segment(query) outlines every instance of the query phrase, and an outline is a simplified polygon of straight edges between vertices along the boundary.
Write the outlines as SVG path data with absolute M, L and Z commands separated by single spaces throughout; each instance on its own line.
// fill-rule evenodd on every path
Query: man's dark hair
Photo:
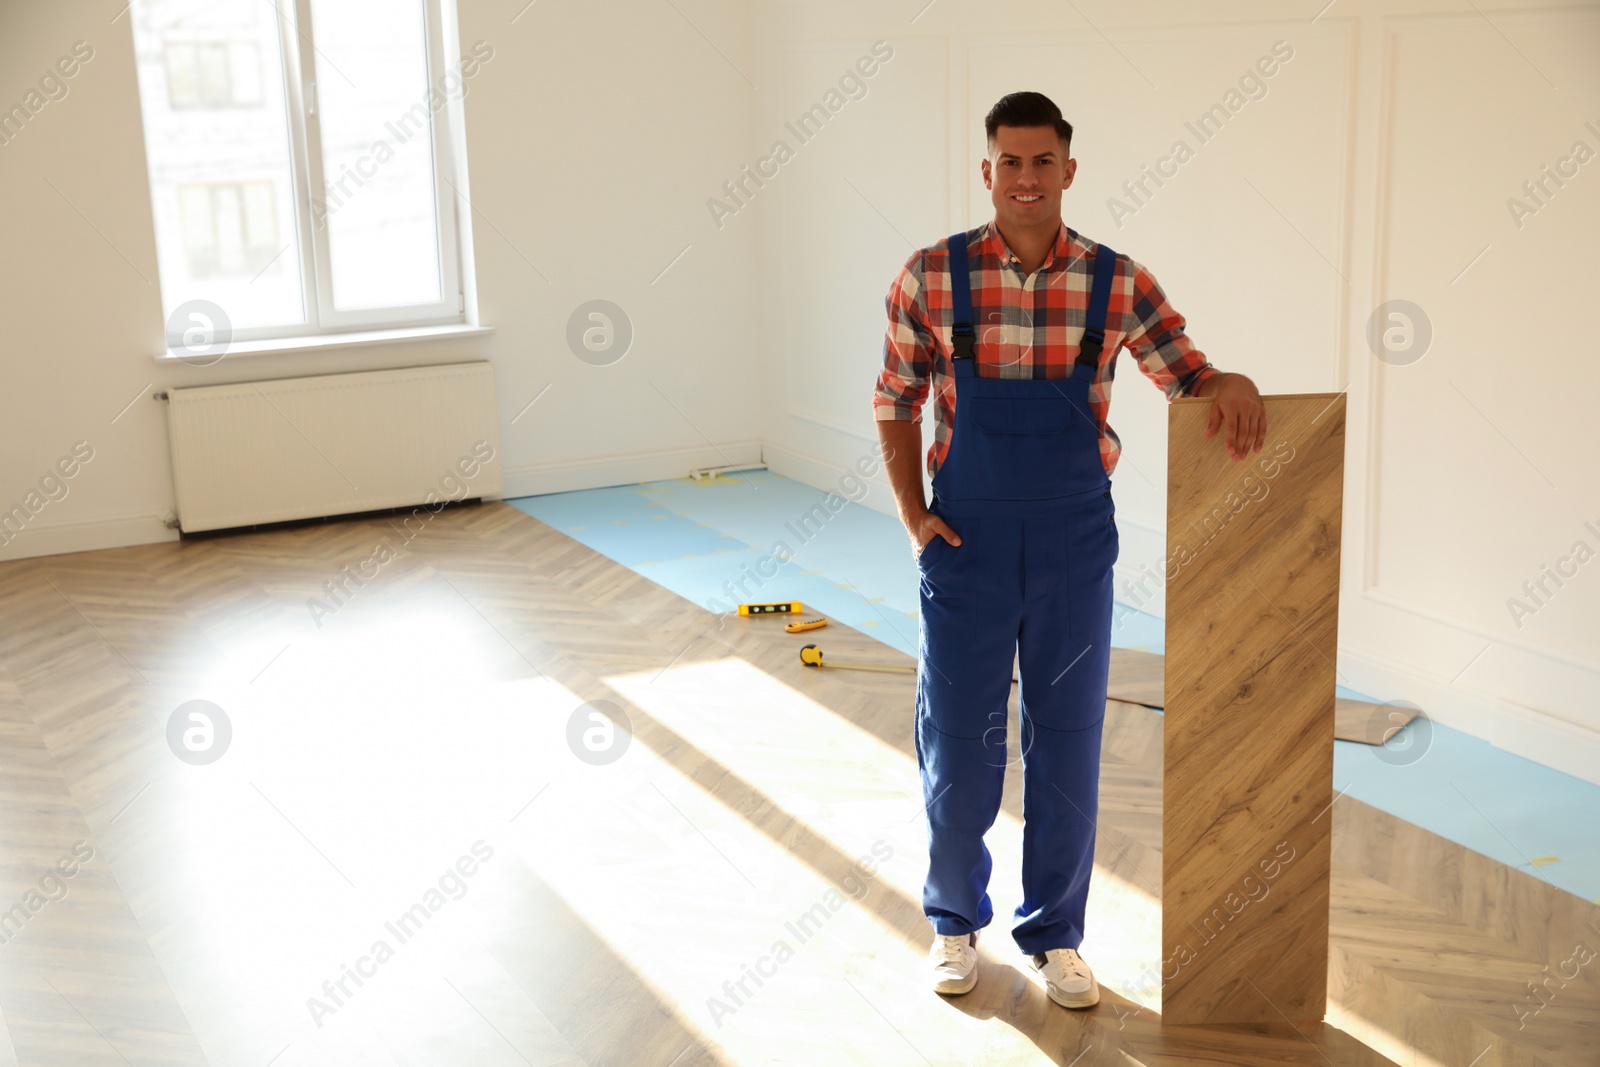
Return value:
M 1058 106 L 1042 93 L 1024 91 L 1009 94 L 1001 98 L 991 109 L 985 119 L 985 126 L 989 153 L 993 152 L 997 130 L 1000 126 L 1021 127 L 1054 127 L 1063 145 L 1063 155 L 1069 154 L 1073 127 L 1064 119 Z

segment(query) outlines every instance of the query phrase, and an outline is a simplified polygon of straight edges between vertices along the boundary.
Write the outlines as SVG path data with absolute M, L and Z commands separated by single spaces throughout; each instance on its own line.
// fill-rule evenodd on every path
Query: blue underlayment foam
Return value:
M 801 600 L 807 611 L 856 628 L 913 657 L 917 652 L 918 577 L 907 537 L 896 519 L 871 509 L 828 493 L 762 470 L 720 476 L 711 484 L 682 479 L 513 499 L 508 503 L 684 597 L 715 611 L 729 610 L 740 602 Z M 1382 748 L 1347 742 L 1335 742 L 1334 789 L 1590 900 L 1600 900 L 1600 787 L 1509 753 L 1456 729 L 1420 718 Z M 1118 609 L 1114 645 L 1163 652 L 1163 621 L 1141 611 Z M 1339 686 L 1339 695 L 1368 700 L 1393 699 L 1397 694 L 1364 694 Z M 826 648 L 826 628 L 803 638 Z

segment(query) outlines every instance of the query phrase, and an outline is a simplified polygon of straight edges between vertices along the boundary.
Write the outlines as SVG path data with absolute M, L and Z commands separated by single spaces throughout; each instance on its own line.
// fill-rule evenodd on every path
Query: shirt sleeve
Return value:
M 1203 382 L 1221 372 L 1209 362 L 1203 351 L 1195 347 L 1185 332 L 1185 318 L 1173 308 L 1154 277 L 1144 266 L 1130 259 L 1128 263 L 1133 275 L 1133 294 L 1131 307 L 1127 315 L 1123 345 L 1131 351 L 1144 374 L 1171 399 L 1193 395 Z
M 873 399 L 875 421 L 921 421 L 920 410 L 928 394 L 934 355 L 934 343 L 924 302 L 923 284 L 923 253 L 919 251 L 911 256 L 893 282 L 885 301 L 888 321 L 884 342 L 883 365 L 876 382 Z

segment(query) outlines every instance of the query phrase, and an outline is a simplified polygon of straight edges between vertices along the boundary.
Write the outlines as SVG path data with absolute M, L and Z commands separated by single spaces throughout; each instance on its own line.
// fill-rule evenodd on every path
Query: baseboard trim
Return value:
M 29 524 L 0 547 L 0 561 L 24 559 L 179 540 L 178 531 L 167 527 L 159 514 L 67 523 Z
M 1341 673 L 1350 687 L 1381 701 L 1403 699 L 1420 706 L 1431 719 L 1479 738 L 1503 750 L 1586 781 L 1600 785 L 1600 732 L 1539 710 L 1489 694 L 1472 691 L 1431 676 L 1377 653 L 1342 645 L 1338 651 Z
M 763 460 L 761 442 L 752 440 L 702 447 L 629 454 L 573 462 L 508 466 L 503 469 L 502 498 L 508 498 L 591 489 L 687 477 L 691 470 L 735 464 L 760 464 Z
M 763 460 L 773 472 L 821 491 L 834 493 L 890 516 L 898 514 L 892 491 L 878 455 L 878 446 L 876 442 L 864 446 L 856 458 L 845 463 L 839 463 L 783 445 L 768 442 L 762 446 Z M 848 474 L 867 487 L 866 495 L 852 494 L 848 486 L 840 484 Z M 866 461 L 876 466 L 876 473 L 869 477 L 862 477 L 854 465 L 857 461 Z

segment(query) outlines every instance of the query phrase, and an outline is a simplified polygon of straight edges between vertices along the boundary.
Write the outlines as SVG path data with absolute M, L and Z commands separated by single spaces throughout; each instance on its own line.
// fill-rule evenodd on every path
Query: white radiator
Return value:
M 492 364 L 476 362 L 168 390 L 168 422 L 179 526 L 186 533 L 497 495 L 502 487 L 497 408 Z

